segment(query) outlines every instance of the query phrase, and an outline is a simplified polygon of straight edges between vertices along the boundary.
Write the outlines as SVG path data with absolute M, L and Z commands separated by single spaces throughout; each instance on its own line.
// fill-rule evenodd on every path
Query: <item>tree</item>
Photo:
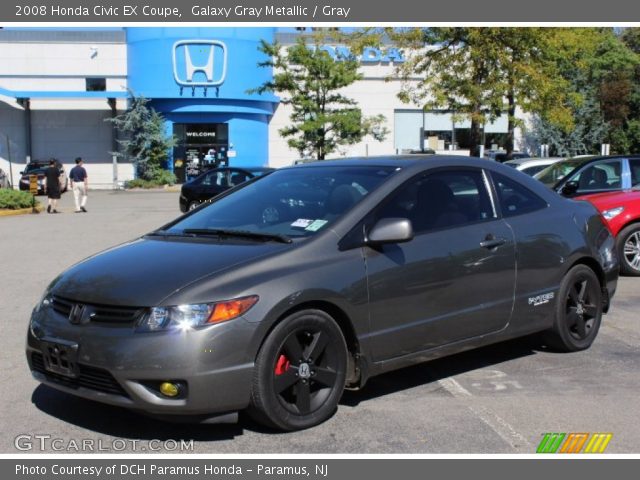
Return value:
M 285 50 L 276 42 L 271 44 L 262 40 L 259 50 L 269 58 L 257 65 L 274 69 L 273 79 L 250 91 L 250 93 L 261 93 L 270 92 L 284 95 L 280 102 L 292 107 L 291 124 L 278 132 L 287 139 L 289 147 L 296 150 L 303 157 L 313 156 L 318 159 L 323 159 L 343 146 L 358 143 L 365 135 L 371 135 L 376 141 L 382 141 L 388 132 L 384 125 L 385 119 L 383 115 L 364 118 L 355 101 L 338 92 L 342 88 L 347 87 L 362 78 L 355 58 L 344 58 L 334 59 L 325 51 L 320 49 L 320 39 L 316 37 L 313 45 L 307 46 L 306 37 L 301 37 L 294 45 Z
M 571 117 L 566 105 L 567 83 L 554 71 L 551 59 L 545 54 L 550 30 L 541 28 L 441 27 L 401 29 L 389 28 L 382 30 L 368 29 L 360 30 L 349 36 L 349 42 L 357 51 L 367 45 L 378 45 L 387 38 L 397 46 L 404 49 L 407 61 L 396 68 L 395 75 L 404 82 L 399 97 L 406 102 L 412 102 L 426 109 L 450 110 L 457 116 L 471 121 L 470 138 L 472 155 L 479 155 L 478 145 L 482 143 L 482 131 L 484 124 L 492 121 L 506 112 L 508 116 L 507 150 L 509 154 L 513 151 L 514 131 L 519 122 L 515 115 L 517 105 L 525 112 L 539 112 L 552 122 L 565 128 L 570 128 Z
M 136 96 L 130 91 L 129 106 L 127 111 L 108 121 L 112 121 L 125 138 L 117 141 L 121 147 L 122 152 L 114 152 L 117 156 L 129 159 L 133 162 L 137 177 L 146 180 L 154 180 L 163 176 L 163 165 L 167 161 L 169 150 L 175 146 L 176 142 L 174 138 L 166 135 L 164 117 L 148 105 L 149 100 L 142 96 Z
M 639 142 L 630 137 L 637 131 L 634 121 L 634 92 L 638 89 L 636 80 L 638 64 L 637 54 L 621 40 L 625 39 L 612 28 L 555 28 L 550 30 L 547 53 L 554 65 L 555 70 L 566 80 L 571 92 L 566 98 L 571 117 L 571 127 L 560 132 L 547 123 L 544 118 L 538 118 L 533 123 L 532 137 L 538 137 L 541 143 L 549 143 L 554 154 L 567 155 L 599 153 L 601 143 L 611 143 L 611 153 L 625 153 Z M 629 40 L 632 45 L 635 39 L 630 35 Z

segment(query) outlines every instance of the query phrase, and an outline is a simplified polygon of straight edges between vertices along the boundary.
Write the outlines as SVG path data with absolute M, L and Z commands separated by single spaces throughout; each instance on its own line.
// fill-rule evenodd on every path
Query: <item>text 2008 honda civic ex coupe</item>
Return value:
M 568 352 L 590 347 L 614 292 L 619 272 L 614 241 L 598 212 L 588 203 L 568 200 L 506 166 L 478 159 L 449 156 L 421 158 L 414 156 L 316 162 L 277 170 L 233 189 L 158 230 L 84 260 L 54 279 L 33 311 L 28 334 L 27 359 L 36 380 L 75 395 L 160 416 L 180 416 L 205 421 L 231 417 L 244 408 L 263 423 L 282 430 L 303 429 L 327 420 L 334 412 L 345 387 L 361 388 L 369 377 L 417 362 L 544 330 L 549 345 Z

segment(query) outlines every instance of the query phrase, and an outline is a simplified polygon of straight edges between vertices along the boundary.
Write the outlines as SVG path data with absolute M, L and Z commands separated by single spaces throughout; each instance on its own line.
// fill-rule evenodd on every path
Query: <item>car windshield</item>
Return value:
M 274 236 L 287 239 L 299 237 L 308 237 L 327 228 L 393 174 L 399 168 L 390 166 L 318 166 L 314 167 L 299 167 L 277 170 L 221 198 L 215 200 L 209 205 L 178 221 L 162 232 L 170 234 L 215 235 L 230 235 L 241 233 L 245 236 L 268 238 Z
M 583 157 L 581 158 L 575 158 L 563 160 L 555 163 L 546 168 L 533 177 L 550 187 L 552 187 L 560 180 L 576 168 L 590 161 L 590 157 Z

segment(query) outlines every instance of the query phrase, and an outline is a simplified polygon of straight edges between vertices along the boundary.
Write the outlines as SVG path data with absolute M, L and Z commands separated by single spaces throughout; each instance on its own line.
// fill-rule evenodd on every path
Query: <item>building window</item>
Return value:
M 106 78 L 86 78 L 86 91 L 106 91 Z

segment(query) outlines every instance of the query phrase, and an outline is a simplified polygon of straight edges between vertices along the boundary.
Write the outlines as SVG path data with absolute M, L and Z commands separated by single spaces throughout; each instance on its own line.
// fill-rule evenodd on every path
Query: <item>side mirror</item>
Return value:
M 571 196 L 575 195 L 579 187 L 579 185 L 577 181 L 569 181 L 565 183 L 565 184 L 561 189 L 560 193 L 564 196 Z
M 24 171 L 20 171 L 19 174 L 22 175 L 24 174 Z
M 411 241 L 414 236 L 411 221 L 405 218 L 385 218 L 378 221 L 372 228 L 366 238 L 366 244 L 370 246 L 394 243 L 401 243 Z

